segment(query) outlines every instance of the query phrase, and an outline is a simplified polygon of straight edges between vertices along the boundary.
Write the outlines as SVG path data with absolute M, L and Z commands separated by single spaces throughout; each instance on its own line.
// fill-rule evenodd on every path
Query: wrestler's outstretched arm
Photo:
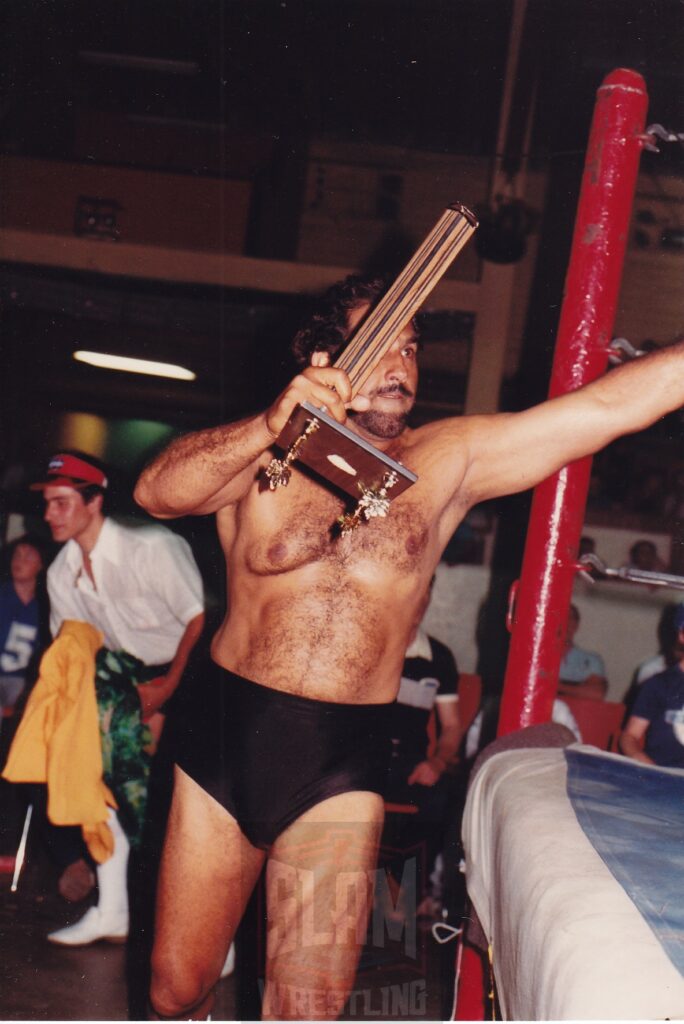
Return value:
M 327 353 L 313 353 L 311 365 L 297 375 L 266 411 L 243 420 L 188 434 L 174 441 L 142 471 L 134 492 L 135 501 L 157 518 L 171 518 L 188 514 L 209 514 L 239 500 L 246 492 L 254 479 L 257 461 L 273 444 L 296 405 L 306 400 L 327 409 L 328 413 L 341 423 L 345 422 L 348 406 L 359 410 L 367 408 L 368 401 L 360 396 L 351 401 L 351 387 L 347 373 L 328 365 Z
M 458 472 L 457 487 L 468 494 L 471 503 L 506 494 L 519 492 L 532 487 L 568 463 L 599 450 L 620 436 L 644 429 L 684 404 L 684 342 L 680 342 L 615 369 L 580 389 L 550 400 L 523 412 L 445 421 L 441 440 L 446 446 L 449 430 L 454 441 L 465 448 L 465 469 Z

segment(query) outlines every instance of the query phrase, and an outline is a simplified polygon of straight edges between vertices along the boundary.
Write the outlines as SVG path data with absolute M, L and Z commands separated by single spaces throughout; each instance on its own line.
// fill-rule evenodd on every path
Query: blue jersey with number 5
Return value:
M 38 601 L 34 598 L 27 605 L 19 598 L 11 581 L 0 585 L 0 675 L 24 675 L 33 654 L 38 638 Z

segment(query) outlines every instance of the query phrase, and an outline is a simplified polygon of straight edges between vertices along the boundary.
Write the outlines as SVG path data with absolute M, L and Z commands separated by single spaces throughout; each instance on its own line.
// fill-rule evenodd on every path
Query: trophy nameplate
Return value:
M 286 453 L 283 459 L 273 459 L 265 472 L 271 490 L 287 485 L 291 474 L 290 466 L 298 459 L 332 484 L 358 500 L 355 512 L 339 518 L 343 533 L 350 532 L 363 521 L 377 516 L 386 517 L 391 500 L 418 480 L 416 475 L 307 401 L 295 409 L 275 442 Z M 477 228 L 477 222 L 473 214 L 459 202 L 447 208 L 399 276 L 357 329 L 334 364 L 348 374 L 354 397 L 437 283 Z
M 352 497 L 359 498 L 360 486 L 374 489 L 381 486 L 386 473 L 391 472 L 396 474 L 398 478 L 392 489 L 392 497 L 396 497 L 419 479 L 413 472 L 375 447 L 355 433 L 312 404 L 306 401 L 296 407 L 279 437 L 278 443 L 286 447 L 297 440 L 312 419 L 318 421 L 319 427 L 311 432 L 297 459 Z
M 306 400 L 295 408 L 278 439 L 278 445 L 288 446 L 288 453 L 284 460 L 273 460 L 266 472 L 271 490 L 288 482 L 290 474 L 289 464 L 295 459 L 358 501 L 354 512 L 341 515 L 337 521 L 343 535 L 350 533 L 362 522 L 377 517 L 386 517 L 391 499 L 397 496 L 418 480 L 417 475 Z

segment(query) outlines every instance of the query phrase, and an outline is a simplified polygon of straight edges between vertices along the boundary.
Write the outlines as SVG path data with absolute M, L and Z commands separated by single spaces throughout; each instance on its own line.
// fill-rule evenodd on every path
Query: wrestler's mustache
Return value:
M 395 383 L 397 384 L 388 385 L 375 391 L 375 397 L 380 397 L 392 394 L 398 393 L 405 397 L 410 398 L 414 397 L 414 392 L 403 383 Z

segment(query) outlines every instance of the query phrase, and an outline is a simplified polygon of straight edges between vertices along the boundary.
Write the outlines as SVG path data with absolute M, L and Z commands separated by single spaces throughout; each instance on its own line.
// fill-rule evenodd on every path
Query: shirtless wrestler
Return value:
M 263 1010 L 264 1018 L 336 1017 L 353 983 L 359 949 L 348 926 L 334 932 L 338 875 L 344 872 L 372 872 L 384 809 L 367 771 L 381 706 L 395 698 L 413 618 L 446 543 L 470 507 L 483 500 L 528 489 L 570 461 L 596 451 L 621 434 L 640 430 L 684 402 L 684 345 L 673 346 L 614 370 L 585 388 L 520 413 L 449 418 L 410 430 L 406 425 L 418 384 L 417 336 L 412 325 L 401 333 L 351 404 L 347 374 L 329 365 L 344 339 L 378 298 L 378 286 L 350 281 L 338 287 L 332 309 L 296 337 L 294 349 L 305 367 L 265 412 L 241 421 L 190 434 L 172 443 L 141 475 L 135 498 L 156 517 L 215 513 L 227 564 L 229 611 L 213 642 L 213 659 L 226 670 L 226 700 L 234 699 L 241 725 L 227 737 L 224 788 L 192 776 L 192 767 L 177 768 L 174 798 L 161 870 L 151 1003 L 158 1015 L 200 1018 L 210 1011 L 213 986 L 264 859 L 269 857 L 267 971 Z M 342 538 L 332 528 L 343 504 L 332 492 L 295 468 L 288 487 L 271 492 L 263 486 L 263 472 L 273 456 L 273 443 L 297 402 L 305 400 L 327 408 L 332 416 L 417 473 L 420 480 L 393 501 L 387 519 L 375 519 Z M 315 885 L 277 896 L 282 877 L 273 863 L 310 867 L 315 850 Z M 326 847 L 306 842 L 312 825 L 322 826 L 354 822 L 356 842 Z M 335 937 L 325 949 L 292 939 L 315 899 L 316 926 Z M 333 994 L 322 1005 L 286 997 L 308 988 Z M 369 899 L 355 901 L 362 935 Z

